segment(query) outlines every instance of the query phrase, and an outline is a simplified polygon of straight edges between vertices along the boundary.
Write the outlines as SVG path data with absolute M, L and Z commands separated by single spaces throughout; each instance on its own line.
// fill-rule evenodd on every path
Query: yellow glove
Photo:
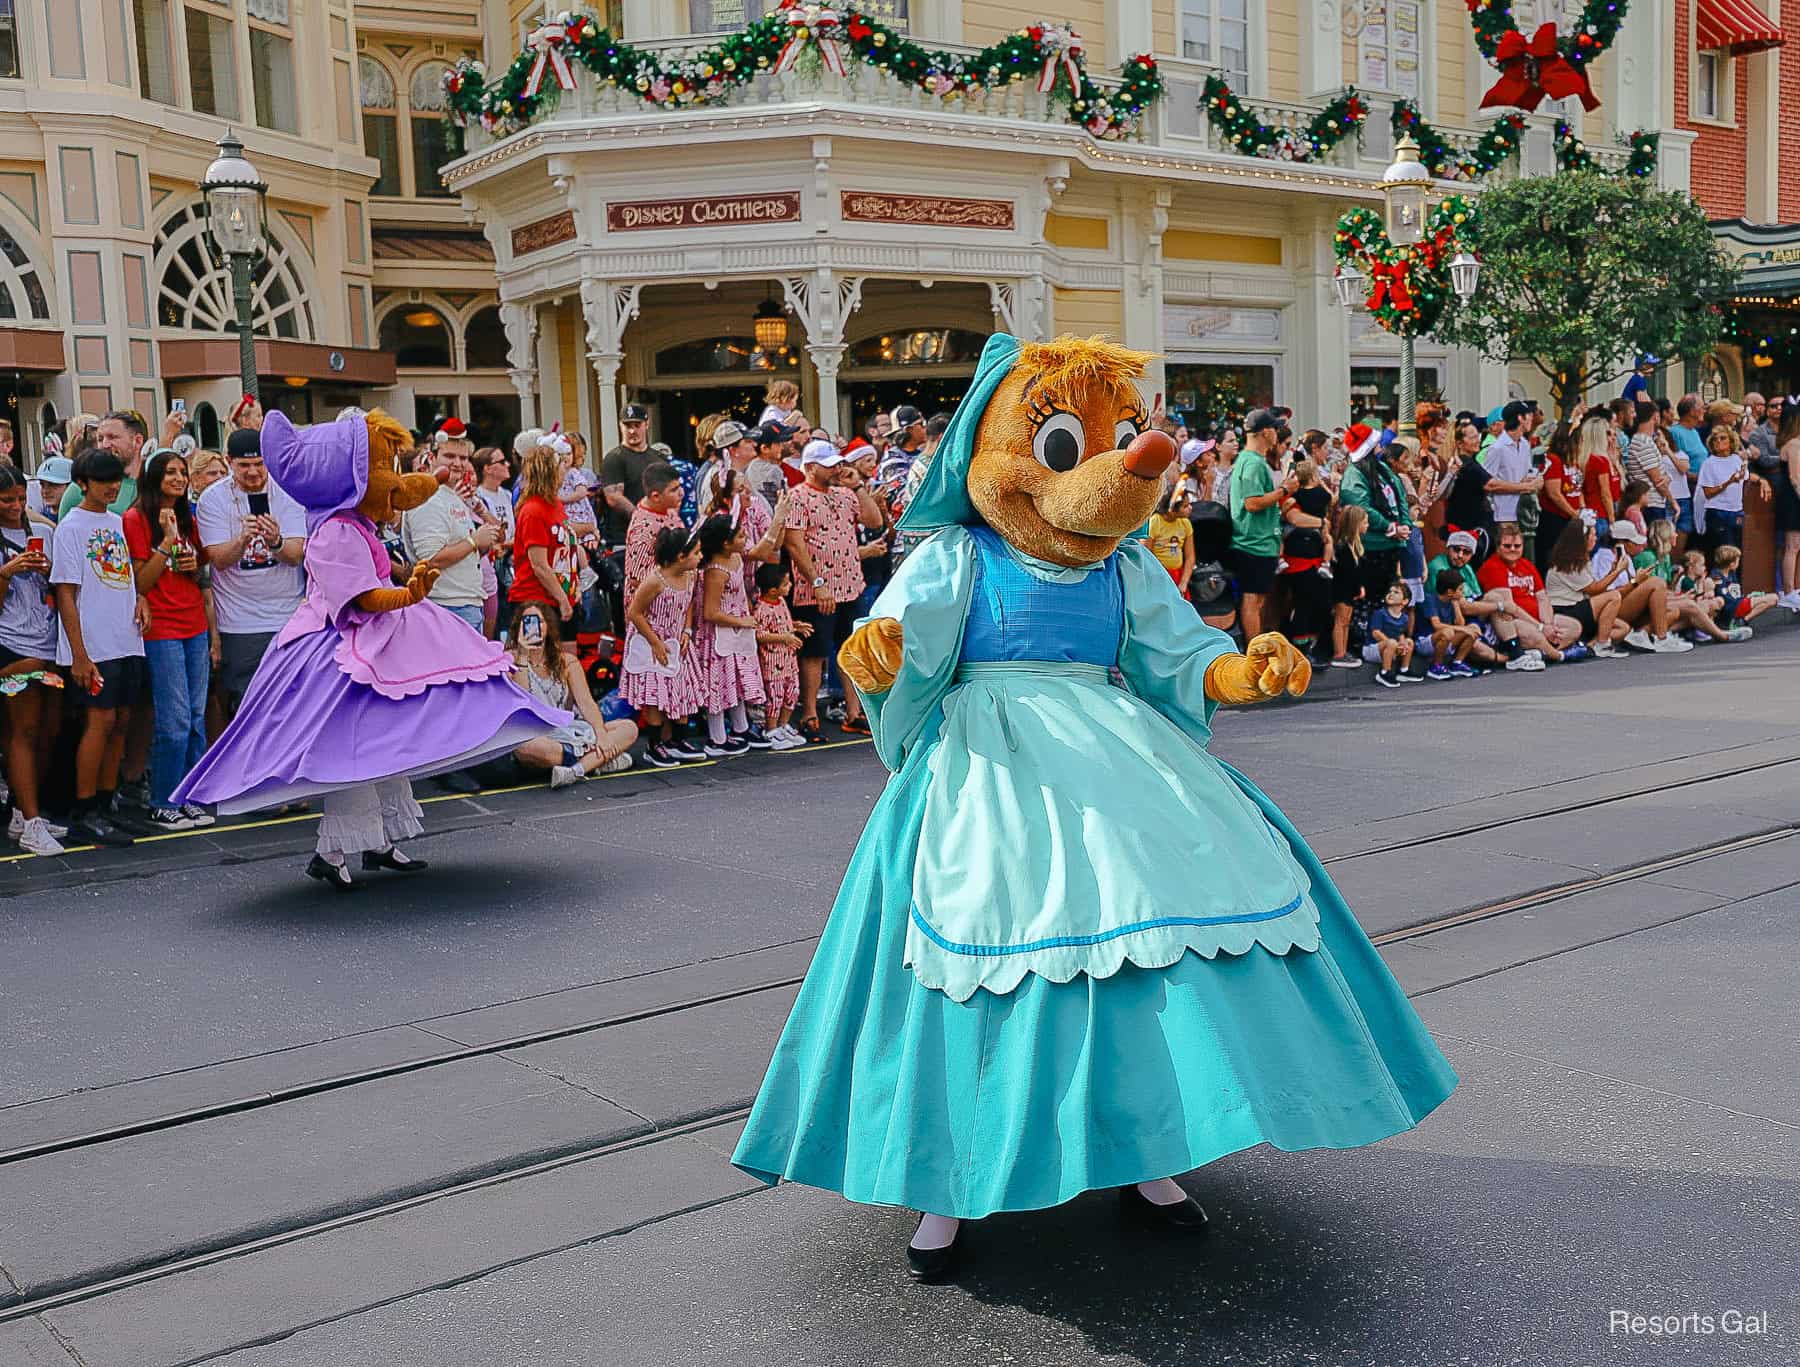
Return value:
M 840 649 L 838 656 L 839 669 L 864 696 L 884 693 L 892 687 L 901 667 L 903 655 L 903 637 L 901 623 L 896 619 L 877 617 L 870 620 L 852 634 Z
M 1279 696 L 1284 691 L 1295 698 L 1303 695 L 1311 681 L 1311 666 L 1304 654 L 1279 633 L 1265 633 L 1251 639 L 1244 654 L 1220 656 L 1207 670 L 1204 683 L 1206 696 L 1220 704 L 1241 704 L 1258 702 Z

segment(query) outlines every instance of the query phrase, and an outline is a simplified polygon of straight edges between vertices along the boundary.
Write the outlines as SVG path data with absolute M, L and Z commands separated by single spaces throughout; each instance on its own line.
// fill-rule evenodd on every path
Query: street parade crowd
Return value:
M 1525 400 L 1480 413 L 1419 404 L 1415 438 L 1364 421 L 1329 430 L 1296 428 L 1289 409 L 1262 407 L 1203 432 L 1153 413 L 1180 451 L 1142 536 L 1198 614 L 1242 639 L 1281 629 L 1320 666 L 1373 667 L 1385 688 L 1750 638 L 1755 618 L 1777 605 L 1800 608 L 1800 401 L 1650 399 L 1645 364 L 1617 398 L 1554 420 Z M 514 682 L 570 723 L 520 746 L 506 764 L 558 788 L 641 761 L 660 768 L 824 741 L 827 723 L 851 738 L 870 734 L 855 690 L 838 679 L 834 656 L 916 541 L 896 530 L 951 420 L 907 405 L 873 417 L 851 438 L 809 423 L 792 382 L 774 381 L 755 426 L 718 413 L 701 419 L 680 449 L 653 439 L 647 410 L 624 407 L 620 443 L 594 460 L 582 435 L 555 425 L 521 431 L 508 448 L 478 447 L 455 418 L 418 440 L 409 465 L 437 476 L 437 493 L 380 531 L 399 586 L 423 563 L 436 572 L 429 598 L 511 652 Z M 174 794 L 227 723 L 306 589 L 307 514 L 263 466 L 261 406 L 248 397 L 235 407 L 224 451 L 198 450 L 179 411 L 156 426 L 131 410 L 67 419 L 29 478 L 15 462 L 10 428 L 0 430 L 0 668 L 8 838 L 38 856 L 213 824 L 213 813 Z M 1740 570 L 1747 488 L 1774 499 L 1780 595 L 1745 591 Z M 452 791 L 476 791 L 492 767 L 435 779 Z

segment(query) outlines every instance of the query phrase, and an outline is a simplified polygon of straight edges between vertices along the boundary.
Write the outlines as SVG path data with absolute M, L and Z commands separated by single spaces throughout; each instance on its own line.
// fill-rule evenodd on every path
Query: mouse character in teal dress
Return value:
M 840 655 L 840 667 L 865 696 L 877 752 L 892 774 L 860 840 L 734 1156 L 736 1165 L 765 1182 L 793 1181 L 923 1213 L 906 1253 L 914 1277 L 935 1280 L 953 1268 L 960 1220 L 1057 1205 L 1091 1189 L 1118 1188 L 1125 1213 L 1155 1228 L 1202 1231 L 1207 1216 L 1172 1178 L 1257 1143 L 1288 1150 L 1365 1145 L 1414 1127 L 1453 1090 L 1455 1076 L 1310 849 L 1253 783 L 1207 752 L 1216 706 L 1303 692 L 1311 675 L 1303 655 L 1277 633 L 1256 637 L 1240 655 L 1229 636 L 1204 624 L 1137 533 L 1155 504 L 1174 443 L 1150 429 L 1134 382 L 1149 357 L 1096 339 L 1027 344 L 996 334 L 900 528 L 931 535 L 910 554 Z

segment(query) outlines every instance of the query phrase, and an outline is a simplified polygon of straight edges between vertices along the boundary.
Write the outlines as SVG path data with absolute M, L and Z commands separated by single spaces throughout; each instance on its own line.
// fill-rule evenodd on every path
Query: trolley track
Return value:
M 0 1324 L 316 1236 L 506 1182 L 525 1179 L 625 1150 L 674 1142 L 732 1123 L 748 1112 L 734 1104 L 674 1125 L 650 1126 L 645 1132 L 578 1145 L 547 1158 L 541 1151 L 518 1163 L 501 1159 L 493 1171 L 384 1199 L 323 1219 L 300 1219 L 287 1228 L 269 1228 L 253 1237 L 227 1237 L 213 1246 L 188 1246 L 173 1258 L 148 1259 L 135 1266 L 114 1265 L 95 1277 L 70 1279 L 45 1287 L 31 1299 L 0 1297 Z M 0 1168 L 19 1165 L 37 1159 L 276 1106 L 473 1059 L 577 1037 L 795 987 L 803 975 L 785 974 L 662 1004 L 343 1073 L 0 1151 Z M 1795 839 L 1800 825 L 1786 825 L 1469 908 L 1370 937 L 1377 946 L 1407 942 L 1575 898 L 1587 892 L 1646 879 L 1723 855 Z M 1527 813 L 1336 856 L 1327 864 L 1400 852 L 1560 814 L 1611 806 L 1675 788 L 1688 788 L 1800 762 L 1800 755 L 1763 761 Z M 1618 937 L 1612 933 L 1490 970 L 1496 972 Z M 1655 923 L 1660 926 L 1701 912 L 1690 912 Z M 1647 924 L 1622 933 L 1655 928 Z

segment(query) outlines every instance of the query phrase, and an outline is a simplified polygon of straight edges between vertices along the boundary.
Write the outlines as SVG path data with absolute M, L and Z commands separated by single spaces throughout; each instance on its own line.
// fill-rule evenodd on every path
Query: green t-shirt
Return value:
M 123 478 L 117 498 L 108 505 L 108 511 L 121 515 L 136 501 L 137 480 L 128 475 Z M 59 520 L 83 499 L 83 491 L 79 485 L 72 482 L 67 487 L 60 501 L 57 515 Z
M 1651 569 L 1653 574 L 1663 579 L 1666 584 L 1673 584 L 1675 580 L 1672 563 L 1669 559 L 1657 557 L 1653 551 L 1645 550 L 1637 553 L 1631 562 L 1635 570 Z
M 1440 553 L 1429 562 L 1423 584 L 1428 594 L 1437 594 L 1437 577 L 1442 570 L 1454 568 L 1446 553 Z M 1461 577 L 1465 587 L 1467 601 L 1477 601 L 1483 594 L 1477 575 L 1469 562 L 1460 567 Z
M 1230 487 L 1230 509 L 1233 529 L 1232 544 L 1234 549 L 1244 554 L 1266 557 L 1279 556 L 1281 515 L 1278 503 L 1257 511 L 1248 511 L 1244 503 L 1249 497 L 1268 494 L 1275 489 L 1273 476 L 1266 459 L 1255 451 L 1246 449 L 1240 453 L 1232 468 Z

